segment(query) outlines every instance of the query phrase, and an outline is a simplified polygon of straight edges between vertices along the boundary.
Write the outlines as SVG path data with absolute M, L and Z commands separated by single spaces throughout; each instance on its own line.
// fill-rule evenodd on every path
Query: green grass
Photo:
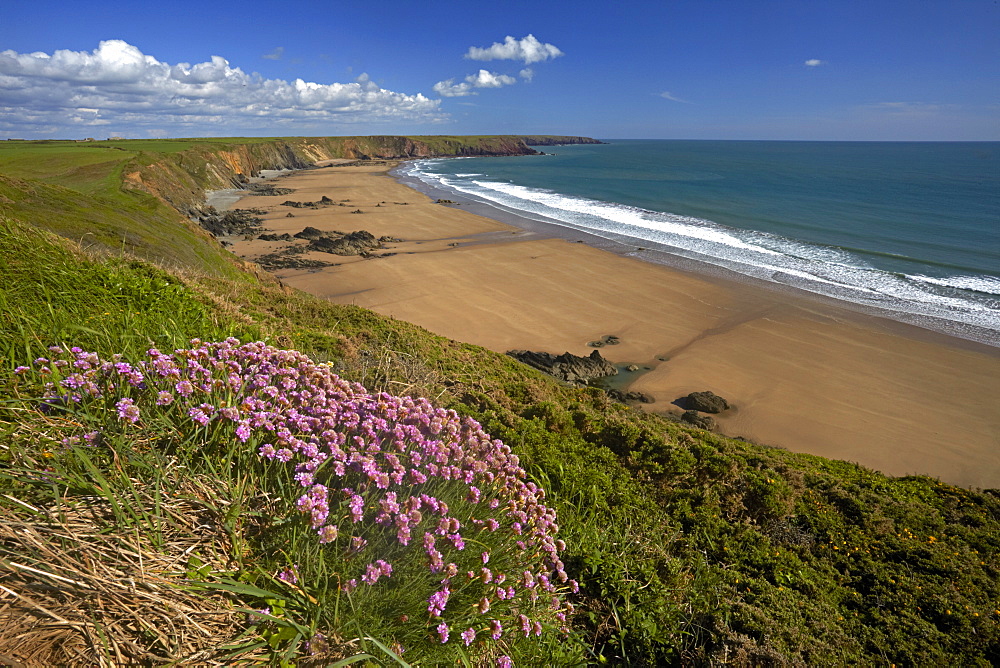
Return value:
M 738 665 L 994 665 L 1000 661 L 1000 497 L 996 491 L 965 490 L 925 477 L 891 478 L 856 465 L 731 440 L 616 405 L 598 390 L 573 390 L 502 356 L 358 308 L 334 305 L 249 276 L 167 271 L 127 256 L 99 259 L 23 223 L 10 219 L 0 229 L 0 367 L 7 373 L 57 345 L 72 345 L 133 360 L 150 345 L 172 350 L 192 337 L 262 339 L 302 351 L 373 390 L 424 396 L 479 420 L 489 432 L 511 446 L 557 510 L 567 569 L 582 581 L 574 639 L 559 656 L 548 645 L 521 657 L 525 665 L 607 661 L 643 665 L 732 663 Z M 213 606 L 260 607 L 262 597 L 249 586 L 269 591 L 287 615 L 265 627 L 220 626 L 218 640 L 249 656 L 296 657 L 303 651 L 295 623 L 309 628 L 318 618 L 309 599 L 265 579 L 286 560 L 273 549 L 280 542 L 301 562 L 312 561 L 308 549 L 263 528 L 281 515 L 251 482 L 264 475 L 244 453 L 184 459 L 163 445 L 168 426 L 115 446 L 106 460 L 73 450 L 55 463 L 59 437 L 74 426 L 20 405 L 5 404 L 0 480 L 4 517 L 33 518 L 24 504 L 68 517 L 89 498 L 101 498 L 107 520 L 94 530 L 124 542 L 138 530 L 147 558 L 176 564 L 196 531 L 177 522 L 172 503 L 195 509 L 220 536 L 221 552 L 197 551 L 198 559 L 176 567 Z M 395 621 L 337 611 L 344 656 L 365 653 L 393 662 L 370 637 L 390 648 Z M 26 188 L 56 216 L 84 194 L 33 181 L 25 185 L 7 179 L 10 200 Z M 229 562 L 260 566 L 255 578 L 243 577 Z M 48 469 L 69 484 L 54 484 L 36 472 Z M 443 659 L 429 646 L 423 650 L 428 666 Z M 46 570 L 44 555 L 37 552 L 36 568 Z M 5 397 L 17 395 L 7 376 Z M 156 481 L 139 489 L 134 481 Z M 24 485 L 29 471 L 37 483 Z

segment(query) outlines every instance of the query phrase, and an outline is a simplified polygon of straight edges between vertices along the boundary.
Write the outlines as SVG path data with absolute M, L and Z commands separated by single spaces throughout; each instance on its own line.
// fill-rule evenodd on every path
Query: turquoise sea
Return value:
M 474 201 L 512 214 L 631 246 L 644 259 L 763 280 L 812 292 L 906 322 L 994 345 L 1000 345 L 1000 143 L 713 141 L 607 140 L 608 144 L 543 147 L 551 155 L 504 158 L 427 159 L 405 163 L 399 174 L 430 191 L 450 193 L 457 201 Z

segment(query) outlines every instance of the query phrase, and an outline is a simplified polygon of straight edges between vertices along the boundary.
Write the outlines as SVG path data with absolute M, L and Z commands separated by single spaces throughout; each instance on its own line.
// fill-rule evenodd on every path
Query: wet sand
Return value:
M 344 232 L 360 230 L 401 239 L 376 252 L 395 255 L 368 259 L 311 252 L 300 257 L 340 263 L 324 269 L 288 269 L 274 272 L 286 284 L 340 303 L 351 303 L 418 324 L 441 335 L 504 352 L 513 348 L 589 355 L 588 342 L 610 334 L 620 337 L 621 345 L 602 347 L 602 354 L 612 362 L 651 367 L 630 386 L 656 398 L 649 411 L 677 410 L 671 402 L 692 391 L 710 390 L 728 399 L 735 407 L 716 418 L 723 433 L 801 452 L 857 462 L 893 475 L 926 474 L 963 487 L 1000 487 L 1000 350 L 850 311 L 806 296 L 667 268 L 567 240 L 552 238 L 469 213 L 461 206 L 439 204 L 389 177 L 386 166 L 331 167 L 294 173 L 275 181 L 275 185 L 296 189 L 292 195 L 246 197 L 234 206 L 266 209 L 265 226 L 274 233 L 297 233 L 307 226 Z M 285 247 L 287 242 L 237 241 L 232 250 L 249 259 Z M 325 195 L 339 204 L 310 210 L 280 206 L 285 200 L 316 201 Z

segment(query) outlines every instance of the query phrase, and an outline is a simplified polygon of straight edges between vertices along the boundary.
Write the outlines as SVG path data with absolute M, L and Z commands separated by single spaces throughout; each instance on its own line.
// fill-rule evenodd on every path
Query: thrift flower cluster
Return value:
M 412 580 L 394 586 L 426 586 L 427 634 L 442 643 L 500 641 L 507 633 L 525 637 L 541 636 L 544 627 L 562 627 L 572 606 L 561 596 L 578 585 L 568 578 L 559 554 L 566 546 L 554 536 L 558 530 L 554 511 L 543 504 L 544 490 L 530 482 L 510 448 L 486 434 L 477 422 L 431 405 L 426 399 L 368 393 L 362 386 L 344 380 L 297 351 L 280 350 L 260 342 L 244 344 L 232 339 L 209 343 L 193 340 L 190 347 L 167 354 L 151 348 L 146 360 L 133 365 L 116 356 L 108 361 L 78 348 L 51 348 L 51 357 L 35 359 L 34 368 L 18 367 L 17 374 L 37 373 L 45 383 L 43 409 L 103 401 L 118 428 L 130 429 L 167 410 L 193 429 L 211 430 L 213 440 L 225 433 L 277 467 L 287 467 L 302 492 L 290 500 L 321 544 L 343 556 L 342 591 L 387 586 L 405 574 Z M 71 439 L 90 446 L 101 443 L 100 431 L 92 431 Z M 299 581 L 299 566 L 289 566 L 278 577 L 292 583 Z

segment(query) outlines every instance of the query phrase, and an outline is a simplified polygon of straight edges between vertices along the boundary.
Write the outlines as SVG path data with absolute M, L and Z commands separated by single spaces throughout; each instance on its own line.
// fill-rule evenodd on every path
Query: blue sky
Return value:
M 396 0 L 124 3 L 35 0 L 0 4 L 0 138 L 241 136 L 540 133 L 617 138 L 868 140 L 1000 140 L 1000 4 L 992 0 L 795 0 L 666 0 L 658 2 L 573 1 L 423 2 Z

